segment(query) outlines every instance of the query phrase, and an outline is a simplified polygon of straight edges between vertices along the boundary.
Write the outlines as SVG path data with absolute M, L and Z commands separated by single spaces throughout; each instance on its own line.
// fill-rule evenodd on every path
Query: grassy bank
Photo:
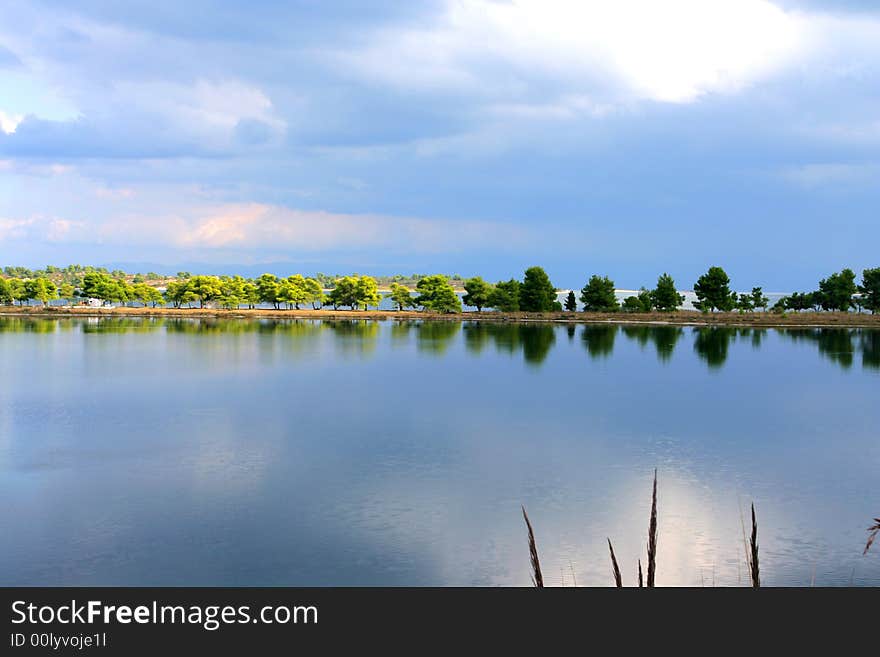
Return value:
M 694 325 L 712 325 L 750 327 L 873 327 L 880 328 L 880 315 L 825 312 L 813 312 L 778 314 L 774 313 L 703 313 L 691 311 L 636 313 L 597 313 L 575 312 L 534 313 L 512 312 L 466 312 L 458 314 L 442 314 L 427 312 L 378 310 L 358 311 L 325 309 L 317 310 L 308 309 L 296 310 L 252 309 L 227 310 L 210 308 L 179 308 L 119 307 L 95 308 L 80 306 L 46 307 L 29 306 L 2 306 L 0 315 L 61 318 L 66 317 L 119 317 L 242 318 L 360 320 L 414 320 L 585 323 Z

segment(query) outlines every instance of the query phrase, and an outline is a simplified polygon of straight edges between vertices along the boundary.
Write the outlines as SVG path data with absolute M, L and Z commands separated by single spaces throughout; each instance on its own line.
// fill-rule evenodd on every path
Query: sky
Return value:
M 559 287 L 580 287 L 594 273 L 609 275 L 622 289 L 652 285 L 661 272 L 670 272 L 683 290 L 711 265 L 724 266 L 738 290 L 760 285 L 770 292 L 813 288 L 819 279 L 846 266 L 859 270 L 880 265 L 880 3 L 813 0 L 491 0 L 230 2 L 142 0 L 0 0 L 0 265 L 120 264 L 134 268 L 215 272 L 389 273 L 440 272 L 505 279 L 542 264 Z

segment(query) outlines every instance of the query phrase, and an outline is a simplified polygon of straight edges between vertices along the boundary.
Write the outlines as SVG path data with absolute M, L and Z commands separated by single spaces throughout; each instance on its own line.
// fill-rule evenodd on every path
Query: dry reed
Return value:
M 758 550 L 756 513 L 754 503 L 752 503 L 751 508 L 752 528 L 750 540 L 750 554 L 749 565 L 752 583 L 753 588 L 761 588 L 760 578 L 759 557 Z
M 866 555 L 880 532 L 880 518 L 874 518 L 874 522 L 875 524 L 868 528 L 869 535 L 862 555 Z
M 618 588 L 622 587 L 622 579 L 619 567 L 617 562 L 612 544 L 609 537 L 608 542 L 613 570 L 613 574 L 616 586 Z
M 543 579 L 533 529 L 525 509 L 523 505 L 522 510 L 523 515 L 528 531 L 528 539 L 531 565 L 533 571 L 532 580 L 534 587 L 544 587 Z
M 657 537 L 657 471 L 655 467 L 654 476 L 652 498 L 652 505 L 649 526 L 647 549 L 648 562 L 647 579 L 646 583 L 647 587 L 654 587 L 655 583 L 656 563 Z

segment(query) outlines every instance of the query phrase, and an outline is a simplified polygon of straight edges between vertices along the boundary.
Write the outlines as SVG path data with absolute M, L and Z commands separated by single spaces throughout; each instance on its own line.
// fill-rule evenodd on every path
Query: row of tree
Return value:
M 863 271 L 861 285 L 856 285 L 856 273 L 847 268 L 820 281 L 817 290 L 810 292 L 797 292 L 779 299 L 773 308 L 777 310 L 791 310 L 797 312 L 805 310 L 820 310 L 846 312 L 853 307 L 860 312 L 865 308 L 875 314 L 880 308 L 880 268 L 867 269 Z
M 170 304 L 175 307 L 212 304 L 231 309 L 260 304 L 299 309 L 303 306 L 360 309 L 378 307 L 382 300 L 377 280 L 370 276 L 345 276 L 332 280 L 330 291 L 325 291 L 327 282 L 298 274 L 283 278 L 267 273 L 256 279 L 246 279 L 240 276 L 185 275 L 169 281 L 164 290 L 101 270 L 86 269 L 78 287 L 68 283 L 57 285 L 48 275 L 31 278 L 0 277 L 0 303 L 36 301 L 46 304 L 55 299 L 93 298 L 109 303 L 139 302 L 151 306 Z M 572 290 L 562 304 L 557 299 L 557 290 L 542 267 L 527 268 L 522 281 L 513 279 L 492 284 L 478 276 L 464 281 L 465 293 L 461 299 L 447 277 L 442 275 L 420 275 L 413 290 L 397 282 L 392 283 L 386 295 L 399 310 L 418 308 L 441 313 L 453 313 L 462 311 L 462 303 L 482 311 L 485 307 L 504 312 L 532 312 L 577 311 L 578 299 Z M 813 309 L 844 312 L 852 308 L 880 311 L 880 268 L 863 270 L 861 285 L 856 285 L 856 274 L 850 269 L 845 269 L 820 281 L 818 290 L 807 293 L 795 293 L 780 299 L 773 307 L 774 311 Z M 653 289 L 642 288 L 637 294 L 618 301 L 614 282 L 607 276 L 593 275 L 578 295 L 583 309 L 588 312 L 671 312 L 681 307 L 685 300 L 671 276 L 663 273 Z M 750 294 L 731 291 L 729 275 L 720 267 L 712 267 L 694 283 L 695 307 L 702 312 L 767 310 L 769 302 L 761 287 L 754 287 Z

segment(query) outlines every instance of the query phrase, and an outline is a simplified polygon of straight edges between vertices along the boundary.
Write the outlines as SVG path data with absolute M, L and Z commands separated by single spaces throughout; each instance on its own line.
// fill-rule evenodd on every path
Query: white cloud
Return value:
M 18 125 L 20 124 L 24 117 L 20 114 L 10 114 L 0 110 L 0 129 L 3 133 L 10 134 L 14 133 Z
M 880 179 L 880 165 L 870 163 L 862 164 L 834 163 L 814 163 L 784 169 L 782 175 L 785 180 L 803 187 L 813 188 L 831 185 L 835 186 L 868 183 L 876 184 Z
M 457 251 L 497 245 L 498 235 L 503 232 L 505 247 L 520 247 L 533 241 L 524 228 L 477 221 L 448 221 L 376 215 L 363 215 L 300 210 L 281 206 L 256 203 L 228 203 L 181 206 L 166 210 L 138 211 L 136 201 L 131 201 L 131 212 L 108 215 L 107 218 L 87 221 L 55 217 L 35 216 L 24 219 L 0 219 L 0 239 L 47 239 L 54 242 L 160 246 L 189 251 L 223 251 L 230 252 L 267 251 L 318 252 L 328 250 L 347 251 L 369 249 L 389 249 L 398 251 L 428 253 Z
M 252 85 L 236 80 L 213 81 L 201 79 L 191 85 L 168 82 L 121 82 L 116 86 L 114 96 L 122 103 L 130 103 L 159 113 L 189 130 L 196 132 L 234 129 L 240 120 L 249 119 L 262 121 L 277 130 L 284 130 L 284 121 L 275 116 L 272 101 L 263 91 Z
M 444 17 L 432 27 L 385 30 L 367 48 L 349 54 L 345 62 L 376 80 L 425 91 L 455 88 L 479 94 L 501 93 L 511 95 L 525 92 L 529 87 L 551 79 L 564 84 L 575 96 L 596 88 L 613 89 L 624 97 L 666 102 L 689 102 L 707 93 L 733 91 L 775 72 L 804 48 L 805 25 L 802 16 L 786 12 L 766 0 L 620 0 L 512 0 L 508 3 L 489 0 L 449 0 Z

